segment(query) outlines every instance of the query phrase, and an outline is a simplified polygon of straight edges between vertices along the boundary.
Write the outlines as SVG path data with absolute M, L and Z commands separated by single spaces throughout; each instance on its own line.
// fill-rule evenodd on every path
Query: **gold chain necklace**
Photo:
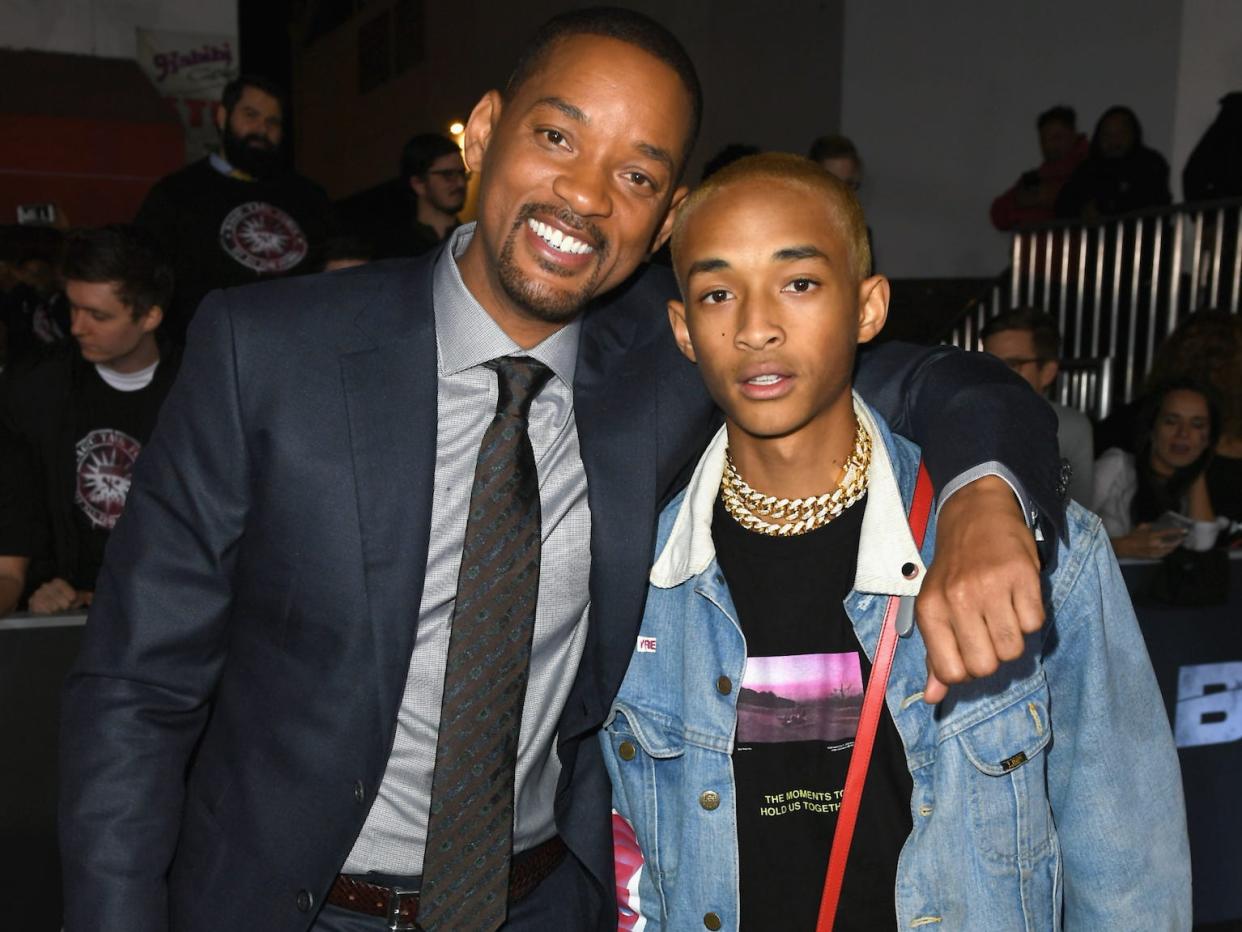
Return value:
M 751 488 L 738 473 L 730 455 L 726 449 L 726 466 L 721 482 L 721 497 L 729 515 L 747 530 L 771 536 L 797 536 L 826 525 L 860 499 L 867 491 L 872 439 L 859 420 L 853 449 L 845 465 L 845 471 L 840 485 L 830 492 L 815 497 L 788 499 L 766 495 Z M 775 518 L 788 523 L 771 523 L 764 518 Z

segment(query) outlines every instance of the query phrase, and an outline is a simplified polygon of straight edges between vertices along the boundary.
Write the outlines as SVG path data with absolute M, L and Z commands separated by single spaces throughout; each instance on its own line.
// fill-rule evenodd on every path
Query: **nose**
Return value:
M 85 335 L 88 330 L 88 320 L 86 314 L 80 311 L 74 310 L 70 314 L 71 332 L 71 336 L 76 338 Z
M 580 216 L 609 216 L 612 210 L 612 202 L 607 171 L 598 166 L 587 163 L 576 163 L 567 167 L 553 182 L 553 192 L 571 209 Z
M 737 332 L 735 336 L 735 343 L 739 348 L 754 351 L 770 350 L 779 347 L 784 341 L 784 331 L 775 317 L 769 303 L 760 299 L 748 298 L 740 300 Z

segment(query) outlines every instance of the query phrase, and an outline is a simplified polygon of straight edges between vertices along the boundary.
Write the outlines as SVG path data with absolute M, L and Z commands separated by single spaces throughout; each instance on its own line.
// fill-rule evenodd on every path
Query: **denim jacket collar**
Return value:
M 862 526 L 854 589 L 858 592 L 912 596 L 918 594 L 925 568 L 909 529 L 905 509 L 886 442 L 887 434 L 878 424 L 866 404 L 854 394 L 854 412 L 873 439 L 868 481 L 869 495 Z M 711 533 L 713 507 L 724 471 L 727 442 L 726 428 L 722 426 L 700 459 L 684 495 L 671 532 L 652 569 L 649 582 L 657 588 L 673 588 L 704 572 L 716 558 Z M 913 564 L 917 571 L 909 579 L 900 571 L 905 564 Z

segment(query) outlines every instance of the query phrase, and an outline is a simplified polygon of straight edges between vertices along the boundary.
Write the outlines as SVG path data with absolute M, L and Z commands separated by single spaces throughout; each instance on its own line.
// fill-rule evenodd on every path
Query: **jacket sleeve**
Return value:
M 123 517 L 111 536 L 77 664 L 66 683 L 63 699 L 60 757 L 60 835 L 65 891 L 65 927 L 109 932 L 151 932 L 168 929 L 167 875 L 181 823 L 187 765 L 210 712 L 210 700 L 224 661 L 236 548 L 247 512 L 248 471 L 230 319 L 224 298 L 218 293 L 208 299 L 196 320 L 179 378 L 164 405 L 155 432 L 138 461 Z
M 1053 737 L 1048 754 L 1048 794 L 1060 844 L 1064 879 L 1064 929 L 1068 932 L 1131 928 L 1190 930 L 1191 924 L 1190 854 L 1179 763 L 1163 701 L 1124 581 L 1099 522 L 1083 513 L 1077 520 L 1061 562 L 1072 577 L 1061 596 L 1056 585 L 1043 662 L 1048 680 Z
M 972 475 L 977 467 L 1001 464 L 997 472 L 1017 481 L 1017 492 L 1029 517 L 1036 517 L 1047 542 L 1055 539 L 1063 527 L 1064 504 L 1060 484 L 1060 461 L 1056 437 L 1056 417 L 1049 404 L 997 359 L 983 353 L 968 353 L 946 346 L 928 348 L 893 342 L 860 351 L 855 386 L 864 399 L 880 412 L 894 430 L 919 444 L 937 491 L 959 486 L 959 479 Z

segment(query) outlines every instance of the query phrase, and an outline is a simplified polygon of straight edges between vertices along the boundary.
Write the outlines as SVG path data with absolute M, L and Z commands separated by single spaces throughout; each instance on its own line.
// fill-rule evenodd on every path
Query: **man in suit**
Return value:
M 694 370 L 679 357 L 664 316 L 674 285 L 664 271 L 634 272 L 666 236 L 701 109 L 697 78 L 683 48 L 660 26 L 632 11 L 581 10 L 552 19 L 529 45 L 504 92 L 488 92 L 470 115 L 464 158 L 481 175 L 479 223 L 459 229 L 435 256 L 215 294 L 206 301 L 163 420 L 139 465 L 125 518 L 113 537 L 79 662 L 64 695 L 61 825 L 68 931 L 439 929 L 607 929 L 615 925 L 608 780 L 594 738 L 627 666 L 638 631 L 658 505 L 676 489 L 717 421 Z M 941 508 L 942 564 L 920 608 L 925 637 L 943 646 L 929 694 L 1021 651 L 1022 632 L 1040 624 L 1036 547 L 996 460 L 1019 468 L 1021 487 L 1049 512 L 1043 533 L 1056 534 L 1055 447 L 1051 417 L 1003 366 L 953 352 L 891 347 L 862 368 L 859 391 L 922 442 L 943 493 L 974 478 Z M 462 716 L 458 627 L 484 618 L 474 590 L 493 579 L 514 597 L 502 615 L 526 643 L 518 708 L 480 703 Z M 514 504 L 516 530 L 495 547 L 497 566 L 479 568 L 478 516 Z M 511 492 L 479 497 L 489 456 L 513 446 Z M 502 752 L 479 752 L 494 717 L 521 716 Z M 510 665 L 479 660 L 472 675 L 479 689 L 508 678 Z M 480 784 L 457 792 L 442 776 L 463 757 Z M 470 876 L 444 861 L 464 844 L 487 868 Z M 537 468 L 536 531 L 530 529 L 531 463 Z M 468 751 L 447 751 L 463 732 L 480 736 Z

